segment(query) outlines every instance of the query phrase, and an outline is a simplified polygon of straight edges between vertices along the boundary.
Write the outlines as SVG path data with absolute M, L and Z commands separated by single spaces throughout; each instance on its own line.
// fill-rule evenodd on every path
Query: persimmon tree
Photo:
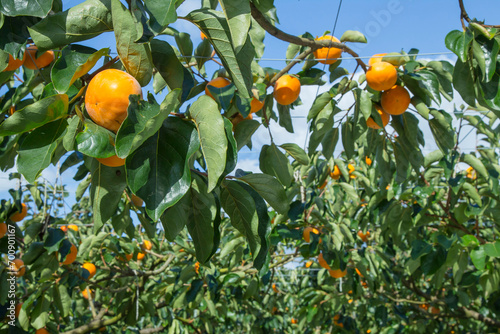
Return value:
M 0 217 L 0 287 L 1 333 L 85 333 L 99 330 L 111 333 L 343 332 L 390 333 L 490 332 L 500 327 L 499 162 L 498 158 L 500 105 L 498 56 L 500 41 L 498 27 L 470 19 L 461 0 L 457 5 L 462 13 L 462 29 L 450 32 L 443 41 L 457 56 L 457 62 L 419 60 L 418 50 L 377 55 L 366 65 L 348 45 L 368 42 L 359 31 L 345 31 L 339 40 L 328 36 L 315 39 L 309 31 L 297 37 L 282 31 L 276 23 L 280 11 L 271 0 L 202 0 L 199 8 L 180 18 L 175 11 L 182 1 L 149 1 L 87 0 L 67 10 L 59 0 L 18 1 L 0 0 L 0 167 L 5 171 L 15 167 L 20 186 L 1 202 Z M 310 137 L 305 150 L 294 143 L 282 143 L 269 124 L 276 123 L 293 134 L 292 112 L 300 103 L 300 86 L 328 86 L 328 90 L 315 98 L 306 120 Z M 260 149 L 259 174 L 235 169 L 240 149 L 252 146 L 252 137 L 260 127 L 268 129 L 269 142 Z M 284 53 L 291 61 L 282 69 L 261 66 L 266 40 L 275 38 L 291 43 Z M 69 213 L 64 210 L 68 192 L 60 176 L 54 184 L 38 178 L 51 164 L 77 181 L 76 202 Z M 87 89 L 91 82 L 111 69 L 122 71 L 105 79 L 130 78 L 123 109 L 110 85 Z M 169 26 L 177 20 L 187 20 L 199 28 L 204 38 L 195 48 L 190 35 Z M 105 32 L 115 33 L 117 57 L 111 54 L 109 47 L 90 47 L 94 38 Z M 475 130 L 480 140 L 474 152 L 460 149 L 467 126 Z M 440 108 L 442 103 L 460 97 L 465 103 L 451 111 Z M 344 68 L 339 57 L 356 57 L 356 68 Z M 425 142 L 435 143 L 439 149 L 424 155 Z M 427 122 L 433 137 L 425 137 L 420 127 Z M 209 73 L 210 62 L 219 62 L 221 69 Z M 348 98 L 355 102 L 345 110 L 340 101 Z M 96 121 L 96 111 L 109 122 Z

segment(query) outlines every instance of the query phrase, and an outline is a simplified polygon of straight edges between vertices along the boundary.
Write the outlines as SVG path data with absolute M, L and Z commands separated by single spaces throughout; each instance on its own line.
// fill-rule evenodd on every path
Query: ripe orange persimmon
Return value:
M 273 291 L 276 293 L 280 292 L 279 291 L 275 283 L 273 283 L 272 286 Z
M 0 238 L 3 238 L 7 232 L 7 224 L 5 223 L 0 223 Z
M 74 224 L 71 224 L 67 226 L 67 228 L 72 230 L 76 232 L 80 229 L 79 228 L 78 226 Z
M 142 207 L 144 203 L 144 201 L 142 199 L 137 196 L 133 194 L 131 194 L 130 199 L 134 206 L 138 207 Z
M 341 269 L 333 269 L 335 270 L 330 269 L 329 272 L 330 276 L 334 278 L 340 278 L 345 277 L 347 273 L 347 269 L 346 268 L 343 272 Z
M 321 252 L 318 257 L 318 262 L 320 266 L 324 268 L 329 270 L 331 269 L 329 265 L 325 259 L 324 258 Z
M 22 208 L 21 212 L 17 212 L 13 214 L 10 216 L 10 220 L 14 222 L 18 222 L 24 219 L 27 215 L 27 207 L 25 203 L 22 203 Z
M 352 164 L 348 164 L 349 175 L 351 179 L 352 179 L 356 178 L 356 175 L 352 174 L 355 170 L 355 168 Z
M 113 155 L 113 156 L 106 158 L 96 158 L 100 163 L 106 166 L 111 167 L 116 167 L 123 166 L 125 163 L 125 159 L 120 158 L 116 155 Z
M 390 118 L 389 114 L 385 113 L 381 107 L 377 105 L 375 107 L 380 116 L 382 120 L 382 123 L 384 127 L 389 123 Z M 381 129 L 381 128 L 375 121 L 371 116 L 367 121 L 367 126 L 373 129 Z
M 259 111 L 263 108 L 264 104 L 264 102 L 258 100 L 257 98 L 253 97 L 250 104 L 251 108 L 250 113 L 255 113 Z
M 313 262 L 314 261 L 307 261 L 305 265 L 306 268 L 310 268 L 312 266 Z
M 209 96 L 214 99 L 213 95 L 210 92 L 208 88 L 208 86 L 211 86 L 217 88 L 222 88 L 227 86 L 231 84 L 231 81 L 223 77 L 218 77 L 208 82 L 205 88 L 205 94 Z
M 144 253 L 139 252 L 137 255 L 137 260 L 140 261 L 147 255 Z
M 381 95 L 381 105 L 383 109 L 387 114 L 392 115 L 400 115 L 404 113 L 408 108 L 410 104 L 411 100 L 410 96 L 407 90 L 403 87 L 396 85 L 390 89 L 385 91 Z
M 88 84 L 85 96 L 85 107 L 90 117 L 95 123 L 116 133 L 124 120 L 127 116 L 127 110 L 129 103 L 129 96 L 133 94 L 142 96 L 142 91 L 139 82 L 132 76 L 126 72 L 115 69 L 107 69 L 97 74 Z
M 318 229 L 309 226 L 305 228 L 303 232 L 303 238 L 308 244 L 310 241 L 310 234 L 311 232 L 315 234 L 319 234 L 320 233 Z
M 69 265 L 75 261 L 77 256 L 77 252 L 78 252 L 77 248 L 73 243 L 70 248 L 70 252 L 67 254 L 65 260 L 61 263 L 64 265 Z
M 9 61 L 7 66 L 2 72 L 14 71 L 15 70 L 22 66 L 24 62 L 24 59 L 14 59 L 9 53 Z
M 36 330 L 35 334 L 51 334 L 46 330 L 48 329 L 43 328 L 39 328 L 41 329 Z
M 60 228 L 63 232 L 67 232 L 68 228 L 65 224 L 64 226 L 60 226 Z
M 274 92 L 273 94 L 275 99 L 279 104 L 284 105 L 288 105 L 296 101 L 300 94 L 301 86 L 299 79 L 293 76 L 289 75 L 282 75 L 276 82 L 274 88 Z
M 88 271 L 89 273 L 89 275 L 87 279 L 91 279 L 96 273 L 96 269 L 95 265 L 89 262 L 87 262 L 82 265 L 82 268 Z
M 372 66 L 373 64 L 378 63 L 382 61 L 383 57 L 387 55 L 387 53 L 381 53 L 379 54 L 375 54 L 370 58 L 368 62 L 368 66 Z
M 396 84 L 398 76 L 397 71 L 393 65 L 387 62 L 380 61 L 376 63 L 371 66 L 366 73 L 366 79 L 368 86 L 374 90 L 378 91 L 382 91 L 387 90 L 391 88 Z
M 194 264 L 194 269 L 196 274 L 199 274 L 200 264 L 198 261 Z
M 152 248 L 152 243 L 148 240 L 143 240 L 141 247 L 144 250 L 151 250 Z
M 333 48 L 323 47 L 325 48 L 320 48 L 314 51 L 314 56 L 317 61 L 323 64 L 329 65 L 335 63 L 341 57 L 342 49 L 337 48 Z M 340 42 L 336 37 L 327 35 L 316 38 L 315 40 L 319 41 L 326 40 L 339 43 Z
M 477 178 L 476 172 L 473 167 L 468 167 L 466 171 L 467 173 L 466 177 L 471 179 L 474 180 Z
M 370 166 L 372 164 L 372 160 L 367 156 L 366 158 L 365 156 L 365 161 L 368 166 Z
M 19 314 L 23 305 L 23 303 L 18 303 L 15 307 L 15 317 L 18 318 L 19 316 Z
M 26 269 L 24 265 L 24 261 L 18 258 L 17 258 L 13 260 L 11 264 L 11 269 L 13 270 L 14 274 L 16 277 L 20 277 L 24 276 Z
M 364 233 L 360 230 L 357 233 L 358 237 L 364 242 L 366 242 L 370 234 L 369 230 L 366 234 Z
M 292 324 L 297 324 L 298 322 L 298 320 L 294 318 L 292 318 L 291 321 Z
M 31 46 L 26 49 L 24 56 L 24 67 L 34 70 L 41 69 L 47 66 L 55 60 L 55 56 L 53 51 L 47 51 L 42 54 L 38 57 L 36 56 L 38 49 L 36 46 Z
M 93 300 L 94 296 L 94 294 L 93 290 L 89 289 L 90 288 L 85 288 L 85 289 L 81 291 L 82 295 L 84 299 L 89 299 L 89 293 L 90 291 L 90 296 L 91 296 Z
M 330 177 L 334 179 L 334 180 L 338 180 L 340 178 L 341 174 L 340 170 L 336 164 L 334 167 L 334 168 L 333 172 L 330 173 Z

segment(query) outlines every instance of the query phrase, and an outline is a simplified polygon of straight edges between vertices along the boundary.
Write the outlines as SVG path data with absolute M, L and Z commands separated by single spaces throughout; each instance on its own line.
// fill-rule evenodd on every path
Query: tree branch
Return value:
M 350 55 L 355 58 L 359 58 L 359 55 L 344 44 L 336 42 L 328 41 L 318 41 L 306 38 L 304 38 L 288 34 L 277 28 L 269 22 L 263 14 L 257 9 L 253 3 L 250 3 L 251 11 L 252 16 L 264 30 L 273 36 L 281 40 L 298 45 L 310 47 L 313 51 L 319 48 L 326 47 L 332 47 L 341 49 Z M 365 63 L 360 59 L 356 59 L 357 62 L 362 68 L 366 73 L 367 67 Z
M 463 20 L 464 20 L 468 23 L 474 22 L 469 16 L 466 10 L 464 5 L 463 0 L 459 0 L 459 4 L 461 12 L 461 17 L 463 27 L 464 25 L 464 29 L 466 28 L 464 22 L 463 24 Z M 484 24 L 477 22 L 474 23 L 476 23 L 484 27 L 489 28 L 500 28 L 500 25 L 490 25 Z
M 119 314 L 114 317 L 107 319 L 100 319 L 94 320 L 87 324 L 69 331 L 61 333 L 64 334 L 80 334 L 85 333 L 113 324 L 117 322 L 121 319 L 123 315 Z

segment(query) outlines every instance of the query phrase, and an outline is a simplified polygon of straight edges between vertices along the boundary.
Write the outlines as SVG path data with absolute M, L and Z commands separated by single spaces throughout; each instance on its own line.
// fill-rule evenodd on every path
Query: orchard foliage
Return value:
M 12 297 L 6 287 L 10 276 L 9 240 L 15 240 L 16 257 L 24 261 L 25 276 L 16 278 L 15 303 L 23 303 L 12 327 L 8 317 L 0 326 L 0 333 L 32 333 L 44 327 L 51 333 L 83 333 L 101 330 L 110 333 L 311 333 L 315 332 L 390 333 L 491 332 L 500 326 L 500 225 L 499 150 L 500 85 L 500 34 L 497 28 L 469 19 L 461 1 L 463 29 L 450 32 L 444 42 L 457 55 L 457 62 L 420 60 L 416 49 L 381 57 L 397 69 L 397 84 L 410 91 L 412 107 L 384 127 L 378 111 L 382 93 L 367 86 L 365 74 L 354 76 L 358 68 L 366 72 L 369 67 L 358 59 L 355 70 L 344 68 L 341 59 L 326 66 L 313 59 L 316 50 L 331 46 L 342 50 L 342 57 L 357 56 L 348 44 L 368 42 L 360 32 L 346 31 L 338 41 L 314 39 L 312 31 L 296 37 L 277 29 L 279 11 L 271 0 L 202 0 L 199 8 L 180 18 L 175 11 L 183 1 L 151 1 L 87 0 L 67 10 L 61 0 L 0 0 L 0 121 L 0 168 L 5 171 L 15 167 L 20 186 L 1 202 L 0 221 L 16 234 L 0 238 L 1 264 L 0 317 L 8 316 Z M 129 95 L 128 116 L 115 133 L 92 122 L 85 108 L 86 87 L 96 74 L 110 68 L 126 71 L 143 86 L 143 96 Z M 292 72 L 303 85 L 328 85 L 329 90 L 317 96 L 306 118 L 310 136 L 306 149 L 272 136 L 271 120 L 293 134 L 292 115 L 301 98 L 286 106 L 274 102 L 273 87 L 278 78 Z M 258 174 L 235 169 L 240 149 L 252 146 L 252 136 L 261 127 L 267 128 L 270 140 L 260 151 Z M 67 190 L 61 183 L 51 184 L 38 178 L 51 163 L 62 173 L 75 172 L 77 202 L 68 214 L 64 209 Z M 270 37 L 291 42 L 284 55 L 292 60 L 282 69 L 263 67 L 259 60 Z M 10 58 L 23 59 L 29 44 L 38 46 L 35 58 L 52 49 L 56 58 L 50 65 L 6 71 Z M 196 24 L 205 37 L 196 47 L 190 35 L 169 26 L 180 19 Z M 117 57 L 106 46 L 90 47 L 93 38 L 105 32 L 115 33 Z M 460 150 L 466 127 L 476 129 L 480 140 L 474 152 Z M 115 156 L 126 160 L 122 167 L 108 167 L 96 160 Z M 226 77 L 231 84 L 220 88 L 206 84 L 215 77 Z M 440 105 L 459 97 L 466 103 L 445 111 Z M 78 250 L 76 261 L 64 265 L 73 244 Z M 25 220 L 14 219 L 25 203 L 29 209 Z M 434 142 L 439 149 L 424 155 L 424 145 Z M 254 98 L 265 103 L 260 111 L 251 110 Z M 348 271 L 344 278 L 332 278 L 332 270 Z M 343 110 L 341 99 L 354 99 L 352 107 Z M 83 268 L 84 262 L 96 265 L 96 275 Z M 210 62 L 220 62 L 221 69 L 210 73 Z M 423 126 L 428 124 L 433 137 L 424 137 Z M 382 129 L 366 126 L 369 119 Z M 334 151 L 342 146 L 342 153 L 334 157 Z M 318 265 L 320 253 L 326 262 Z

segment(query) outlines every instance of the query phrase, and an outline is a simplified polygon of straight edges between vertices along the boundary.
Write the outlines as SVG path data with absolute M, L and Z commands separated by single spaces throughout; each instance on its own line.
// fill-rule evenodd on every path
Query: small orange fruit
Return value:
M 89 262 L 87 262 L 82 265 L 82 268 L 88 271 L 89 273 L 88 279 L 90 280 L 96 273 L 96 269 L 95 265 Z
M 319 234 L 319 230 L 315 228 L 309 226 L 305 228 L 303 232 L 303 238 L 308 244 L 310 241 L 310 234 L 311 232 L 315 234 Z
M 365 157 L 365 161 L 368 166 L 370 166 L 372 164 L 372 160 L 368 157 Z
M 364 234 L 360 229 L 357 233 L 358 237 L 364 242 L 368 241 L 367 240 L 367 237 L 368 233 L 370 232 L 367 232 L 367 234 Z
M 338 180 L 340 178 L 341 174 L 340 170 L 336 164 L 334 167 L 334 168 L 333 172 L 330 173 L 330 177 L 334 179 L 334 180 Z
M 437 307 L 431 307 L 430 310 L 431 313 L 436 315 L 440 313 L 440 309 Z
M 272 286 L 273 291 L 276 293 L 280 292 L 279 291 L 275 283 L 273 283 Z
M 19 316 L 19 314 L 23 305 L 23 303 L 18 303 L 15 307 L 15 317 L 18 318 Z
M 348 164 L 349 174 L 350 178 L 352 179 L 356 178 L 356 175 L 352 174 L 355 170 L 355 168 L 352 164 Z
M 94 76 L 87 87 L 85 98 L 85 107 L 91 119 L 97 124 L 107 129 L 116 133 L 124 120 L 127 116 L 127 111 L 129 104 L 129 96 L 133 94 L 142 96 L 142 90 L 138 81 L 131 75 L 126 72 L 115 69 L 107 69 Z
M 396 84 L 398 76 L 397 71 L 393 65 L 387 62 L 382 61 L 371 65 L 366 74 L 366 79 L 368 86 L 374 90 L 378 91 L 382 91 L 387 90 L 391 88 Z
M 359 270 L 358 268 L 355 268 L 356 273 L 361 277 L 364 277 L 364 275 L 362 275 L 362 274 Z
M 194 264 L 194 269 L 197 275 L 198 273 L 199 275 L 200 263 L 198 261 Z
M 380 116 L 382 120 L 382 123 L 384 127 L 389 123 L 390 118 L 389 114 L 385 113 L 382 108 L 377 105 L 375 107 Z M 373 129 L 381 129 L 381 128 L 375 121 L 371 116 L 367 121 L 367 126 Z
M 407 90 L 403 87 L 396 85 L 390 89 L 385 91 L 381 95 L 381 105 L 383 109 L 387 114 L 392 115 L 400 115 L 404 113 L 408 108 L 410 104 L 411 100 L 410 96 Z
M 233 131 L 238 124 L 244 120 L 252 120 L 253 118 L 253 114 L 251 113 L 245 118 L 244 116 L 239 113 L 238 112 L 235 116 L 230 119 L 230 120 L 233 125 L 232 127 Z
M 139 252 L 137 255 L 137 260 L 140 261 L 147 255 L 144 253 Z
M 298 322 L 298 320 L 294 318 L 292 318 L 291 321 L 292 324 L 297 324 Z
M 2 71 L 4 72 L 13 71 L 19 68 L 24 63 L 24 59 L 14 59 L 9 53 L 9 61 L 7 67 Z
M 5 223 L 0 223 L 0 238 L 3 238 L 7 232 L 7 224 Z
M 331 48 L 326 47 L 322 48 L 314 50 L 314 56 L 317 61 L 323 64 L 329 65 L 335 63 L 341 57 L 342 49 L 336 48 Z M 341 43 L 336 37 L 327 35 L 316 38 L 315 40 L 319 41 L 326 40 L 334 42 Z
M 67 232 L 68 228 L 68 226 L 64 225 L 62 226 L 60 226 L 60 228 L 63 232 Z
M 85 289 L 81 291 L 81 293 L 84 299 L 89 299 L 89 291 L 90 293 L 90 297 L 91 295 L 92 299 L 94 298 L 94 294 L 93 290 L 89 289 L 90 288 L 85 288 Z
M 312 266 L 313 262 L 314 261 L 307 261 L 305 265 L 306 268 L 310 268 Z
M 341 278 L 345 276 L 346 276 L 347 272 L 347 269 L 346 269 L 343 271 L 339 269 L 333 269 L 335 270 L 330 269 L 329 272 L 330 276 L 334 278 Z
M 35 334 L 51 334 L 46 330 L 48 329 L 43 328 L 39 328 L 41 329 L 36 330 Z
M 253 97 L 250 104 L 251 108 L 250 113 L 255 113 L 259 111 L 263 108 L 264 104 L 264 102 L 258 100 L 257 98 Z
M 152 248 L 152 243 L 148 240 L 143 240 L 141 247 L 144 250 L 151 250 Z
M 301 85 L 299 79 L 293 76 L 289 75 L 282 75 L 276 82 L 274 88 L 274 92 L 273 94 L 275 99 L 279 104 L 284 105 L 288 105 L 296 101 L 300 95 Z
M 77 248 L 73 243 L 70 248 L 70 252 L 67 254 L 65 260 L 61 263 L 64 265 L 69 265 L 75 261 L 77 256 L 77 252 L 78 252 Z
M 36 56 L 38 49 L 36 46 L 31 46 L 26 49 L 24 56 L 24 66 L 29 69 L 34 70 L 41 69 L 48 66 L 55 60 L 55 56 L 53 51 L 47 51 L 38 57 Z
M 208 82 L 205 88 L 205 94 L 209 96 L 214 99 L 213 95 L 210 92 L 208 88 L 208 86 L 211 86 L 217 88 L 222 88 L 227 86 L 231 84 L 231 82 L 227 79 L 223 77 L 218 77 Z
M 22 203 L 22 208 L 21 212 L 17 212 L 13 214 L 10 216 L 10 220 L 14 222 L 18 222 L 24 219 L 27 215 L 27 207 L 25 203 Z
M 129 261 L 133 258 L 133 254 L 126 254 L 126 260 Z
M 72 230 L 76 232 L 80 229 L 79 228 L 77 225 L 71 224 L 67 226 L 67 228 Z
M 475 171 L 473 167 L 468 167 L 466 171 L 467 173 L 466 177 L 471 179 L 474 180 L 477 178 L 476 172 Z
M 381 53 L 379 54 L 375 54 L 369 59 L 368 64 L 370 66 L 372 66 L 374 64 L 382 61 L 383 57 L 387 55 L 387 53 Z
M 144 201 L 140 198 L 137 196 L 133 194 L 131 194 L 130 198 L 132 203 L 137 207 L 142 207 L 144 203 Z
M 329 265 L 325 259 L 324 258 L 321 252 L 318 257 L 318 262 L 320 266 L 324 268 L 329 270 L 331 269 Z
M 100 163 L 106 166 L 111 167 L 116 167 L 123 166 L 125 163 L 126 159 L 119 158 L 117 155 L 113 155 L 113 156 L 106 158 L 96 158 Z
M 24 265 L 24 261 L 18 258 L 17 258 L 13 260 L 11 264 L 11 268 L 14 273 L 14 274 L 16 277 L 20 277 L 24 276 L 26 269 L 26 268 Z
M 321 185 L 317 188 L 319 189 L 324 189 L 328 183 L 328 182 L 326 179 L 325 182 Z

